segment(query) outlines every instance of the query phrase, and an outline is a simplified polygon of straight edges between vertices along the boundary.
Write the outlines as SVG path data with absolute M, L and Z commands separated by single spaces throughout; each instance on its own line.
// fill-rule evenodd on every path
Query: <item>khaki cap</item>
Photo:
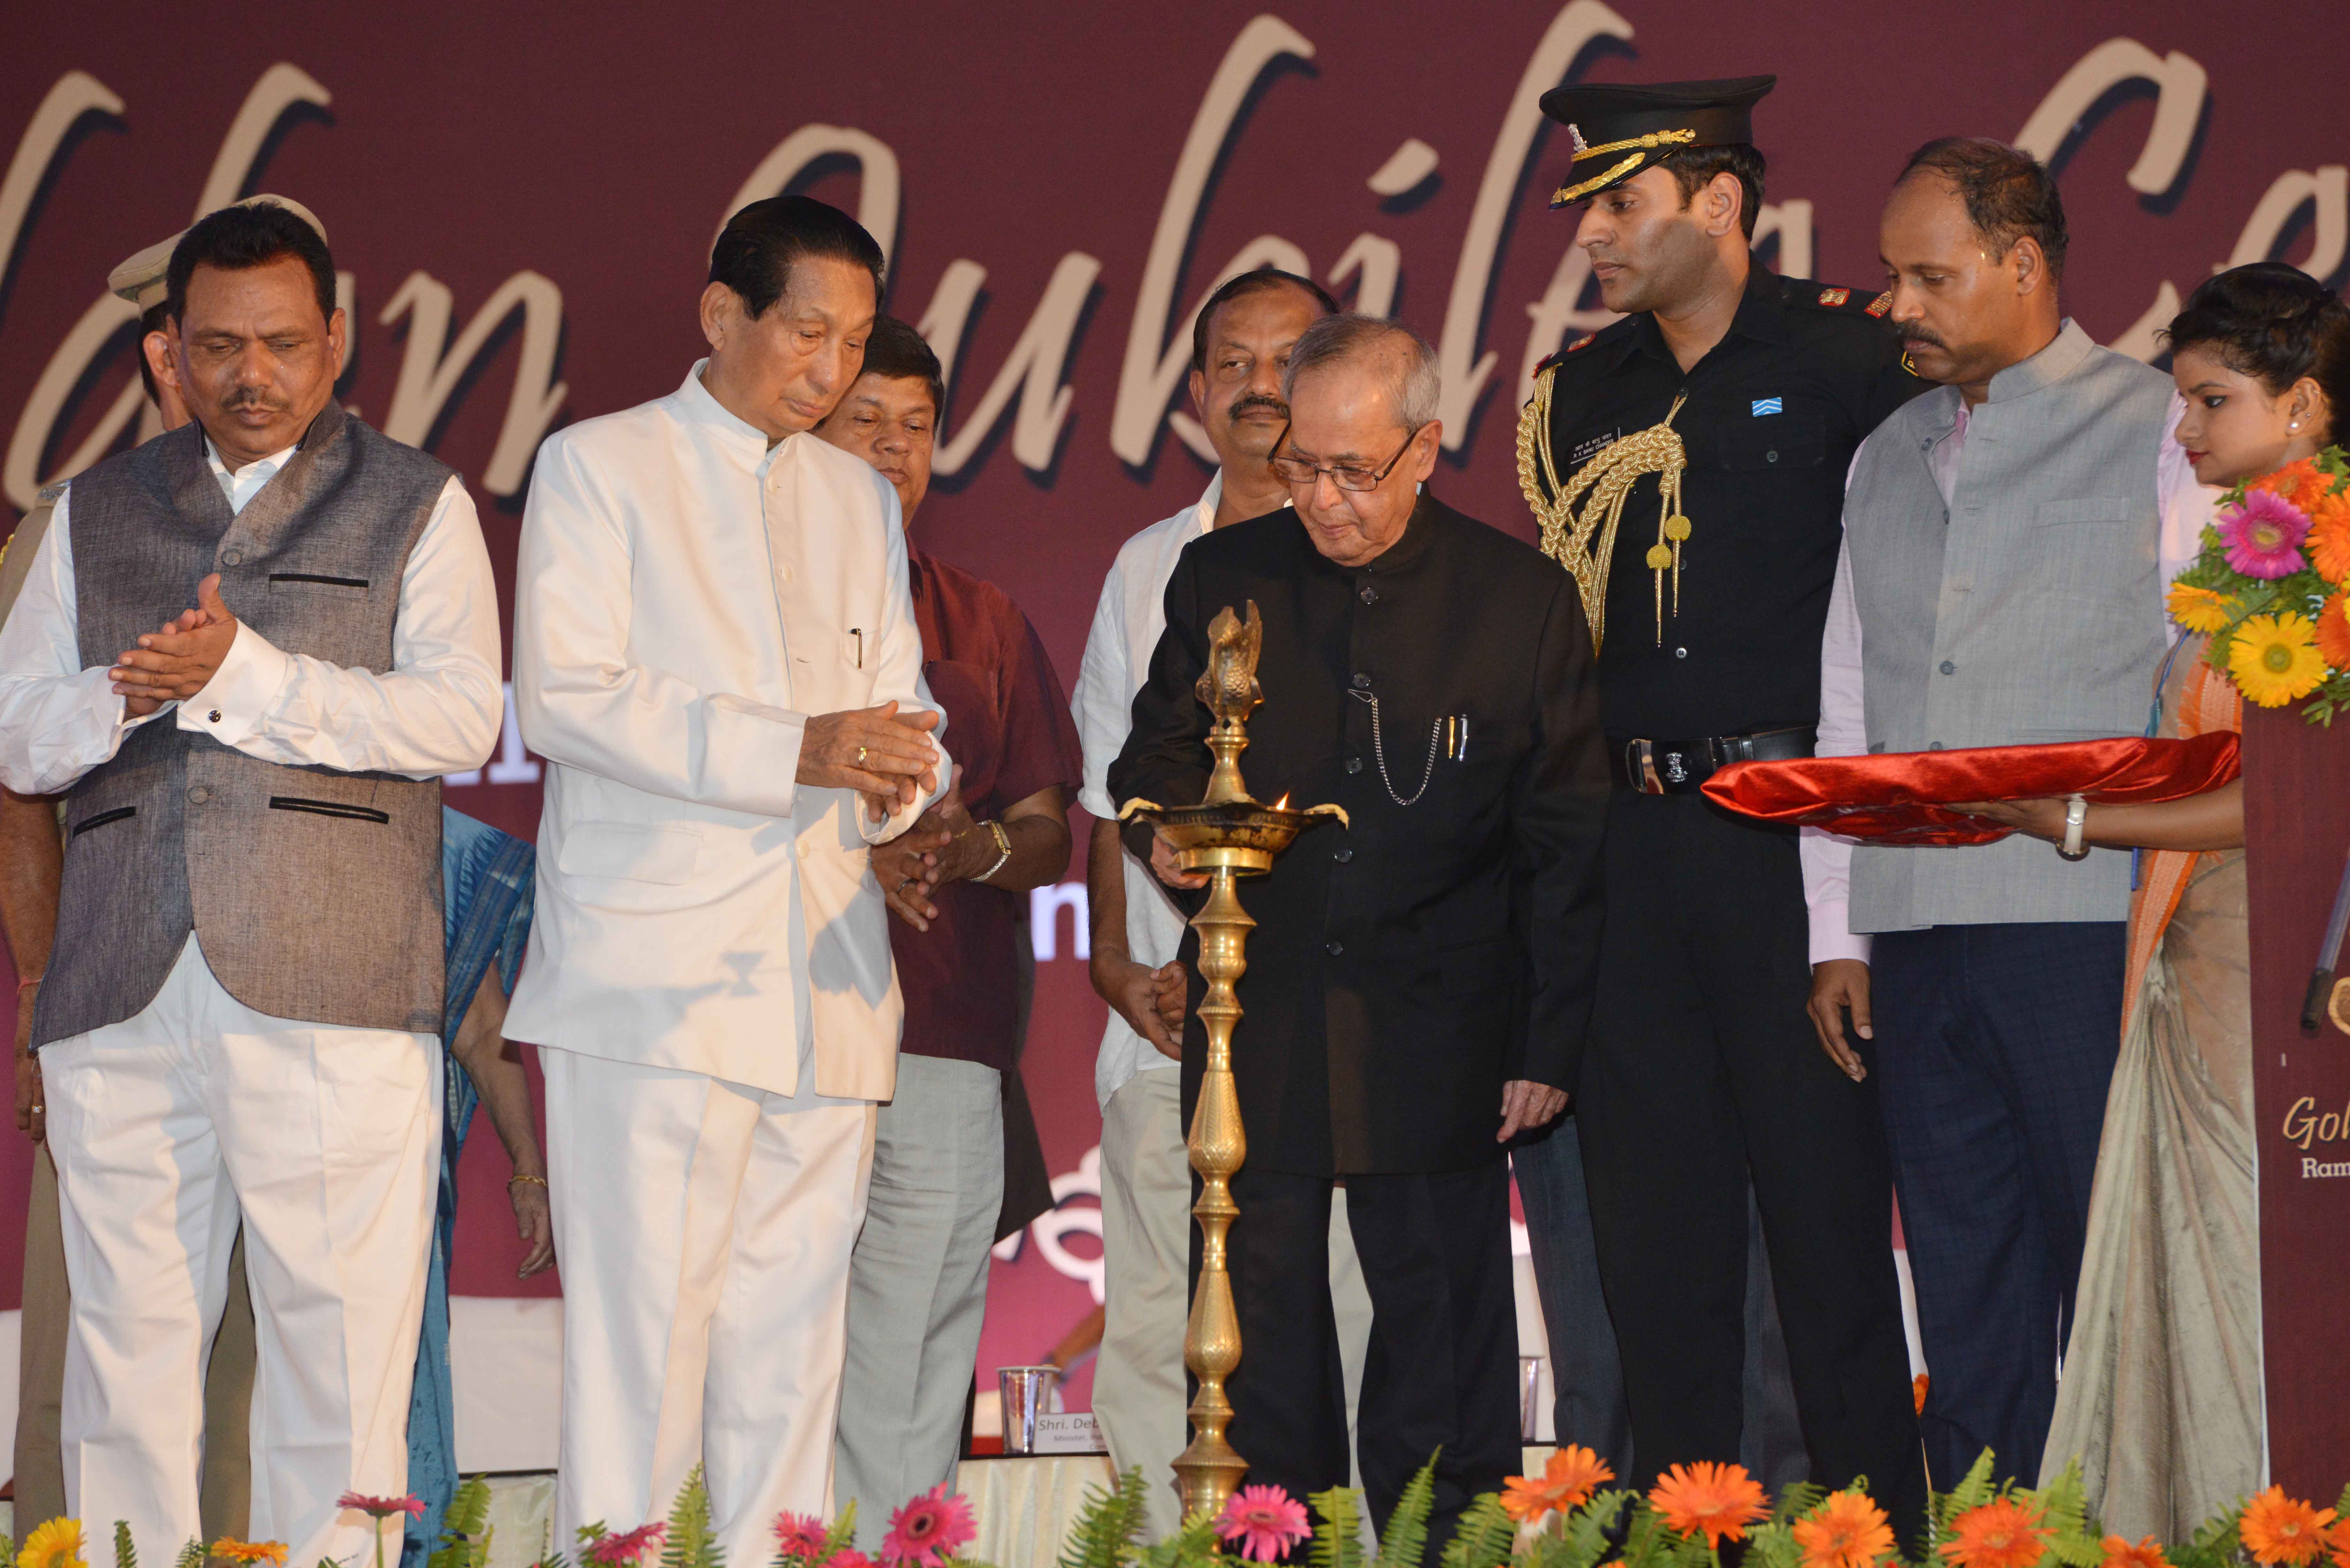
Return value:
M 133 303 L 143 313 L 166 298 L 168 269 L 172 255 L 184 231 L 141 250 L 115 267 L 107 279 L 111 293 Z M 268 204 L 282 207 L 299 218 L 317 234 L 322 244 L 327 242 L 327 233 L 321 221 L 305 205 L 284 196 L 264 193 L 243 199 L 233 206 L 248 207 Z

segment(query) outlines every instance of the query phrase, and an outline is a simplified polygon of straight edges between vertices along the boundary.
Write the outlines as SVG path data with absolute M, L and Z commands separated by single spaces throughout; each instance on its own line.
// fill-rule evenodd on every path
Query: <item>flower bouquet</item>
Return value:
M 2168 599 L 2170 614 L 2183 628 L 2210 636 L 2208 660 L 2257 706 L 2273 708 L 2309 699 L 2302 711 L 2310 722 L 2330 724 L 2334 714 L 2350 705 L 2350 459 L 2335 445 L 2314 456 L 2237 485 L 2222 498 L 2196 561 L 2174 581 Z

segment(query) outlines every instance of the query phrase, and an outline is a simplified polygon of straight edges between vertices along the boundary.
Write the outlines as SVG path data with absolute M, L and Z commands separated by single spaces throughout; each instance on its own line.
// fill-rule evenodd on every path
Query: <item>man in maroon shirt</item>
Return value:
M 868 1210 L 854 1252 L 848 1299 L 847 1355 L 836 1454 L 835 1501 L 858 1500 L 859 1542 L 869 1552 L 899 1503 L 951 1478 L 958 1456 L 1003 1184 L 1003 1075 L 1015 1068 L 1020 1039 L 1017 944 L 1022 893 L 1061 877 L 1071 854 L 1065 803 L 1081 781 L 1081 751 L 1064 691 L 1032 625 L 1001 589 L 909 544 L 910 584 L 931 697 L 945 710 L 959 764 L 954 788 L 903 836 L 871 851 L 874 871 L 896 915 L 891 945 L 906 1006 L 895 1096 L 879 1110 Z M 860 377 L 816 433 L 867 460 L 897 488 L 908 528 L 926 492 L 943 387 L 940 361 L 913 327 L 882 316 L 868 337 Z

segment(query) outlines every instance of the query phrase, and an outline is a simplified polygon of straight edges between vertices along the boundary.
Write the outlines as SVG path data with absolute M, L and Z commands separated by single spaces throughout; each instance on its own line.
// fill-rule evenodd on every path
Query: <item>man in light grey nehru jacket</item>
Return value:
M 2171 434 L 2180 410 L 2167 376 L 2096 345 L 2058 308 L 2067 230 L 2053 176 L 2027 154 L 1985 139 L 1942 139 L 1919 150 L 1895 188 L 1880 227 L 1894 320 L 1919 375 L 1944 384 L 1892 414 L 1858 450 L 1847 488 L 1846 537 L 1824 642 L 1820 754 L 1893 753 L 2141 734 L 2167 639 L 2162 588 L 2192 555 L 2206 504 Z M 1857 847 L 1808 832 L 1802 849 L 1812 918 L 1813 1021 L 1830 1056 L 1855 1079 L 1877 1070 L 1930 1385 L 1921 1423 L 1932 1484 L 1948 1490 L 1987 1447 L 2002 1477 L 2037 1475 L 2072 1306 L 2108 1083 L 2118 1050 L 2130 856 L 2099 848 L 2074 861 L 2025 835 L 1976 848 Z
M 433 1214 L 442 961 L 439 775 L 484 762 L 502 718 L 495 593 L 473 503 L 448 468 L 348 417 L 332 398 L 347 340 L 324 237 L 286 207 L 265 202 L 210 213 L 178 241 L 166 275 L 172 372 L 196 422 L 92 467 L 67 487 L 0 639 L 0 784 L 23 794 L 65 793 L 67 842 L 55 934 L 34 1018 L 72 1297 L 60 1424 L 67 1510 L 88 1521 L 123 1520 L 151 1557 L 198 1537 L 203 1360 L 226 1295 L 231 1241 L 242 1219 L 259 1335 L 249 1534 L 286 1542 L 297 1562 L 363 1552 L 372 1521 L 335 1503 L 343 1491 L 404 1492 L 408 1407 Z

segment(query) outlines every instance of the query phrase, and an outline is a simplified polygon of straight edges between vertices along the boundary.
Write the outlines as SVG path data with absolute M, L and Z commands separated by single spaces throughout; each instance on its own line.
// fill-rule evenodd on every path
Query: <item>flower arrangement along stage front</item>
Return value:
M 2168 607 L 2181 627 L 2210 637 L 2208 658 L 2255 705 L 2273 708 L 2311 698 L 2303 710 L 2308 721 L 2330 724 L 2334 714 L 2350 708 L 2350 461 L 2338 445 L 2236 486 L 2220 502 L 2196 561 L 2178 576 L 2168 594 Z
M 1446 1568 L 1721 1568 L 1722 1542 L 1743 1543 L 1743 1568 L 2350 1568 L 2350 1486 L 2333 1508 L 2319 1508 L 2272 1487 L 2208 1521 L 2184 1541 L 2169 1543 L 2106 1535 L 2089 1513 L 2075 1466 L 2038 1490 L 1993 1485 L 1989 1450 L 1953 1491 L 1931 1498 L 1927 1541 L 1902 1544 L 1862 1480 L 1834 1493 L 1808 1484 L 1787 1488 L 1773 1503 L 1738 1464 L 1675 1465 L 1645 1493 L 1607 1488 L 1613 1471 L 1587 1448 L 1558 1449 L 1541 1477 L 1516 1477 L 1471 1502 L 1438 1558 Z M 1407 1485 L 1373 1552 L 1363 1545 L 1362 1493 L 1344 1487 L 1312 1495 L 1307 1508 L 1274 1485 L 1240 1488 L 1219 1513 L 1196 1515 L 1170 1538 L 1141 1543 L 1149 1490 L 1139 1469 L 1128 1469 L 1109 1490 L 1092 1490 L 1063 1545 L 1057 1568 L 1228 1568 L 1303 1555 L 1315 1568 L 1424 1568 L 1435 1459 Z M 766 1568 L 988 1568 L 959 1554 L 977 1535 L 969 1502 L 942 1484 L 895 1511 L 877 1561 L 854 1549 L 855 1504 L 831 1523 L 786 1511 L 773 1521 L 775 1551 Z M 578 1568 L 728 1568 L 711 1530 L 709 1496 L 697 1465 L 666 1519 L 618 1533 L 598 1523 L 578 1531 Z M 460 1487 L 429 1568 L 485 1568 L 491 1545 L 488 1485 L 478 1478 Z M 0 1536 L 0 1563 L 20 1568 L 87 1568 L 80 1522 L 61 1518 L 41 1524 L 17 1547 Z M 210 1563 L 286 1564 L 281 1542 L 188 1542 L 173 1568 L 209 1568 Z M 414 1501 L 345 1496 L 341 1505 L 368 1512 L 381 1525 Z M 127 1526 L 116 1524 L 113 1568 L 139 1568 Z M 535 1568 L 573 1568 L 559 1551 Z

